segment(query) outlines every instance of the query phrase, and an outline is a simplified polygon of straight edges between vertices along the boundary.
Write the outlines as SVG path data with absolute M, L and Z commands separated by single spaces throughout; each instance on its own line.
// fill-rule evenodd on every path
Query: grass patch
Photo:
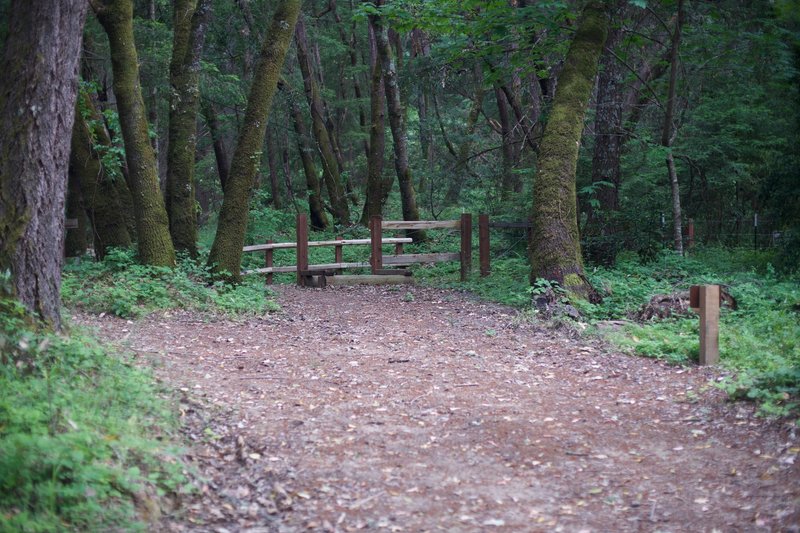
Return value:
M 118 354 L 110 353 L 90 337 L 80 332 L 69 335 L 57 335 L 41 330 L 18 303 L 2 300 L 0 304 L 0 443 L 0 531 L 147 531 L 145 518 L 132 502 L 148 500 L 156 507 L 158 495 L 190 491 L 183 468 L 171 443 L 176 424 L 172 409 L 151 376 Z

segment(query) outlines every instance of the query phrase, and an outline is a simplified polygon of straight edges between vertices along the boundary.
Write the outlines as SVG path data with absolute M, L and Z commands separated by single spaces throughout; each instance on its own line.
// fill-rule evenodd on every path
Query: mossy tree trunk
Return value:
M 200 60 L 204 44 L 208 17 L 211 7 L 211 0 L 175 0 L 173 15 L 173 47 L 170 68 L 170 87 L 169 140 L 167 158 L 166 200 L 170 232 L 176 250 L 188 252 L 192 258 L 197 255 L 197 218 L 195 197 L 194 172 L 197 137 L 197 117 L 199 105 L 199 82 Z
M 600 57 L 607 36 L 609 23 L 605 4 L 591 1 L 584 10 L 560 74 L 551 112 L 541 142 L 533 193 L 533 226 L 531 248 L 531 280 L 544 279 L 557 282 L 571 293 L 592 297 L 597 296 L 584 275 L 577 221 L 576 180 L 576 167 L 585 114 L 592 91 Z
M 382 66 L 387 107 L 394 148 L 394 162 L 400 191 L 403 219 L 407 221 L 419 220 L 419 211 L 417 206 L 415 189 L 409 162 L 407 129 L 405 113 L 402 105 L 395 58 L 389 42 L 388 29 L 380 15 L 370 15 L 369 20 L 374 29 L 378 54 Z M 416 241 L 421 241 L 426 239 L 424 231 L 415 230 L 407 233 Z M 385 3 L 380 0 L 375 4 L 381 6 Z
M 371 24 L 369 30 L 371 48 L 370 63 L 371 74 L 370 89 L 370 112 L 371 112 L 367 158 L 367 168 L 366 199 L 360 222 L 367 226 L 372 216 L 382 215 L 382 211 L 384 196 L 384 181 L 383 177 L 385 142 L 385 102 L 382 67 L 378 59 L 374 33 L 374 29 Z
M 337 224 L 342 225 L 350 225 L 350 213 L 346 193 L 342 183 L 339 162 L 336 155 L 337 151 L 332 132 L 326 123 L 326 115 L 324 103 L 321 97 L 319 87 L 313 71 L 304 24 L 301 18 L 298 22 L 295 38 L 297 49 L 297 57 L 303 79 L 305 92 L 311 115 L 312 130 L 321 158 L 323 175 L 323 179 L 329 196 L 331 211 Z
M 0 120 L 4 126 L 0 130 L 0 273 L 10 272 L 10 283 L 0 283 L 0 298 L 14 298 L 55 328 L 60 328 L 60 290 L 64 237 L 64 212 L 70 133 L 74 117 L 79 54 L 87 6 L 84 0 L 62 0 L 56 3 L 45 0 L 13 0 L 8 8 L 8 32 L 0 61 Z
M 93 238 L 96 257 L 102 259 L 110 247 L 129 247 L 132 241 L 126 222 L 126 209 L 119 195 L 119 189 L 125 185 L 121 176 L 113 179 L 108 175 L 95 149 L 95 144 L 109 146 L 110 140 L 105 133 L 100 117 L 88 95 L 84 95 L 79 98 L 72 134 L 71 152 L 69 166 L 71 180 L 73 176 L 80 188 L 84 207 L 93 229 Z M 93 132 L 84 117 L 85 112 L 95 125 Z
M 113 90 L 116 97 L 120 124 L 125 147 L 129 185 L 132 194 L 137 230 L 137 240 L 139 259 L 144 264 L 170 266 L 175 265 L 175 254 L 169 231 L 168 217 L 159 185 L 155 155 L 149 139 L 147 113 L 143 100 L 139 76 L 138 58 L 133 35 L 133 0 L 89 0 L 109 39 L 113 77 Z
M 233 281 L 240 280 L 240 266 L 248 220 L 250 196 L 258 166 L 269 114 L 287 52 L 298 18 L 301 4 L 301 0 L 282 0 L 278 5 L 263 43 L 250 90 L 244 120 L 232 161 L 229 180 L 226 186 L 217 230 L 208 261 L 214 272 L 220 277 L 227 277 Z

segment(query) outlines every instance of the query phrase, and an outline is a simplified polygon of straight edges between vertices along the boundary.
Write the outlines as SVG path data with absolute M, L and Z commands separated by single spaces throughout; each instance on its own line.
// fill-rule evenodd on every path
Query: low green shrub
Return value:
M 173 412 L 152 377 L 118 354 L 110 353 L 91 338 L 79 332 L 68 335 L 56 335 L 40 329 L 17 303 L 6 300 L 0 303 L 0 438 L 0 531 L 48 532 L 53 531 L 146 531 L 147 527 L 133 501 L 143 494 L 161 495 L 191 490 L 171 440 L 177 424 Z
M 64 268 L 62 284 L 62 297 L 65 305 L 97 313 L 104 312 L 127 318 L 141 316 L 158 309 L 182 308 L 236 315 L 249 314 L 261 314 L 278 309 L 272 294 L 264 285 L 263 280 L 257 277 L 246 277 L 242 283 L 235 286 L 220 282 L 214 282 L 207 268 L 200 262 L 183 258 L 176 269 L 136 264 L 133 251 L 125 249 L 112 249 L 101 262 L 85 261 L 69 263 Z

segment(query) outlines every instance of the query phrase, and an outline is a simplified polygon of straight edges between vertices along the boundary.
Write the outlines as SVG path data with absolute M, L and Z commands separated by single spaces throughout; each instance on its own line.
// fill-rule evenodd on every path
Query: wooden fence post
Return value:
M 297 283 L 300 287 L 305 285 L 305 277 L 303 273 L 308 270 L 308 233 L 307 216 L 304 214 L 298 214 L 296 220 L 296 238 L 297 244 L 296 248 L 297 256 Z
M 334 263 L 343 263 L 343 245 L 339 244 L 334 245 Z M 336 242 L 343 240 L 343 236 L 339 236 L 335 237 Z M 343 269 L 336 269 L 336 273 L 341 273 Z
M 371 217 L 370 222 L 371 254 L 370 261 L 372 274 L 377 275 L 379 270 L 381 270 L 383 266 L 382 255 L 382 218 L 378 215 Z
M 700 317 L 699 365 L 713 365 L 719 361 L 719 325 L 720 303 L 720 287 L 716 285 L 691 286 L 690 293 L 690 307 L 699 311 Z
M 471 271 L 472 255 L 472 215 L 464 212 L 461 216 L 461 224 L 460 228 L 461 232 L 461 274 L 460 278 L 462 282 L 466 281 Z
M 480 274 L 481 277 L 487 277 L 490 273 L 490 245 L 489 222 L 489 216 L 486 214 L 479 214 L 479 252 Z
M 264 253 L 265 263 L 265 267 L 269 268 L 273 267 L 273 254 L 274 250 L 270 248 L 265 250 Z M 273 273 L 269 272 L 266 276 L 266 284 L 270 286 L 273 282 Z M 273 244 L 275 240 L 267 240 L 267 244 Z

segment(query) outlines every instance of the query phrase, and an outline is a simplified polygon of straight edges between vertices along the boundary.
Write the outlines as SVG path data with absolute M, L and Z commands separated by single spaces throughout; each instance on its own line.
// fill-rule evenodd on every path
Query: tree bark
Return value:
M 106 136 L 94 134 L 82 115 L 81 110 L 94 120 L 99 118 L 88 96 L 82 96 L 82 104 L 78 105 L 72 133 L 71 153 L 69 167 L 70 175 L 74 176 L 80 187 L 85 209 L 93 227 L 93 238 L 96 258 L 103 259 L 109 247 L 127 247 L 131 245 L 131 238 L 125 219 L 125 209 L 119 197 L 119 186 L 125 187 L 124 183 L 116 183 L 108 176 L 94 147 L 95 143 L 102 144 L 109 141 Z M 99 124 L 96 129 L 103 127 Z M 117 180 L 122 181 L 121 175 Z
M 505 95 L 500 87 L 495 87 L 494 92 L 498 109 L 498 113 L 501 131 L 501 154 L 502 160 L 500 185 L 501 183 L 501 195 L 504 200 L 509 199 L 513 193 L 518 193 L 521 189 L 521 180 L 518 174 L 514 173 L 514 167 L 516 162 L 513 129 L 508 108 L 508 102 Z
M 219 181 L 221 189 L 224 193 L 230 170 L 230 164 L 228 158 L 228 152 L 223 137 L 216 111 L 212 103 L 202 100 L 201 103 L 202 112 L 205 118 L 212 138 Z
M 280 189 L 279 166 L 278 166 L 274 131 L 267 130 L 266 137 L 265 146 L 269 171 L 270 189 L 273 209 L 282 209 L 282 203 Z
M 601 71 L 598 77 L 595 122 L 595 143 L 592 164 L 592 184 L 604 183 L 597 185 L 597 209 L 589 206 L 588 243 L 587 255 L 593 260 L 608 267 L 614 264 L 617 251 L 615 235 L 618 229 L 614 224 L 615 213 L 619 210 L 619 188 L 621 184 L 620 160 L 624 135 L 622 123 L 623 117 L 623 101 L 622 68 L 613 51 L 621 37 L 621 29 L 614 29 L 610 34 L 600 60 Z
M 579 147 L 585 114 L 592 91 L 600 57 L 608 32 L 609 21 L 604 5 L 597 2 L 590 2 L 584 10 L 558 79 L 558 87 L 540 147 L 536 176 L 534 181 L 533 226 L 531 248 L 531 280 L 544 279 L 557 282 L 572 293 L 593 298 L 598 297 L 584 275 L 576 215 L 577 208 L 575 178 Z
M 678 58 L 684 14 L 684 0 L 678 0 L 677 10 L 678 14 L 675 28 L 672 37 L 670 57 L 670 73 L 668 95 L 661 141 L 662 146 L 667 149 L 666 162 L 671 191 L 673 227 L 673 245 L 674 251 L 683 254 L 681 205 L 679 183 L 672 148 L 677 131 L 674 127 L 676 86 L 677 82 Z
M 0 119 L 4 127 L 0 130 L 0 272 L 10 272 L 11 279 L 0 284 L 0 298 L 15 298 L 56 330 L 61 327 L 60 291 L 64 236 L 64 211 L 70 132 L 74 116 L 79 55 L 87 5 L 83 0 L 63 0 L 56 3 L 44 0 L 13 0 L 9 8 L 8 32 L 2 54 L 0 85 Z
M 326 122 L 325 106 L 320 95 L 318 83 L 313 72 L 304 25 L 301 18 L 298 22 L 295 38 L 297 49 L 297 57 L 303 79 L 306 96 L 310 110 L 312 123 L 312 130 L 321 158 L 324 182 L 328 193 L 332 213 L 337 224 L 345 226 L 350 224 L 350 215 L 349 206 L 341 178 L 339 162 L 336 155 L 336 148 Z
M 66 218 L 77 221 L 77 227 L 66 229 L 64 252 L 64 257 L 79 257 L 85 254 L 88 246 L 86 238 L 89 222 L 85 212 L 83 208 L 80 187 L 77 177 L 69 171 L 66 204 Z
M 469 113 L 467 117 L 464 140 L 459 146 L 457 159 L 452 169 L 452 175 L 449 187 L 444 199 L 445 205 L 453 205 L 457 203 L 461 192 L 462 186 L 465 180 L 465 174 L 469 172 L 468 164 L 469 154 L 474 143 L 473 138 L 482 107 L 485 93 L 482 71 L 478 65 L 475 70 L 475 80 L 476 86 Z
M 293 91 L 287 85 L 287 97 L 297 139 L 298 150 L 306 179 L 311 228 L 317 230 L 322 230 L 327 228 L 329 224 L 322 201 L 321 185 L 319 181 L 318 174 L 313 155 L 314 151 L 305 127 L 302 114 Z
M 366 199 L 360 223 L 367 226 L 372 216 L 381 216 L 384 198 L 384 181 L 383 177 L 385 142 L 385 103 L 382 68 L 378 60 L 373 27 L 370 25 L 369 32 L 372 51 L 370 58 L 371 77 L 370 86 L 370 120 L 367 167 Z
M 374 29 L 378 54 L 382 65 L 385 91 L 390 127 L 392 134 L 395 155 L 394 162 L 400 190 L 403 219 L 407 221 L 419 220 L 419 213 L 411 170 L 409 165 L 408 142 L 405 112 L 402 105 L 396 65 L 389 41 L 388 34 L 388 29 L 379 15 L 370 15 L 369 20 Z M 423 230 L 412 230 L 407 233 L 416 241 L 421 241 L 427 239 Z M 383 5 L 384 1 L 380 0 L 375 5 Z
M 139 259 L 144 264 L 170 266 L 175 265 L 175 254 L 169 231 L 169 222 L 159 184 L 155 155 L 149 139 L 147 118 L 139 78 L 138 58 L 133 35 L 133 0 L 91 0 L 92 6 L 109 39 L 113 74 L 113 89 L 116 97 L 120 124 L 125 147 L 129 184 L 132 194 L 137 227 L 137 239 Z
M 197 254 L 197 218 L 195 194 L 194 173 L 197 138 L 197 117 L 199 105 L 199 82 L 200 60 L 204 44 L 208 17 L 211 7 L 211 0 L 175 0 L 173 7 L 173 47 L 170 68 L 170 104 L 167 161 L 166 202 L 171 237 L 176 250 L 187 252 L 193 259 Z
M 217 276 L 238 282 L 240 278 L 240 266 L 248 220 L 250 192 L 254 182 L 272 102 L 299 14 L 301 0 L 282 0 L 278 5 L 263 43 L 250 90 L 245 117 L 233 157 L 229 181 L 226 187 L 217 230 L 208 261 Z

